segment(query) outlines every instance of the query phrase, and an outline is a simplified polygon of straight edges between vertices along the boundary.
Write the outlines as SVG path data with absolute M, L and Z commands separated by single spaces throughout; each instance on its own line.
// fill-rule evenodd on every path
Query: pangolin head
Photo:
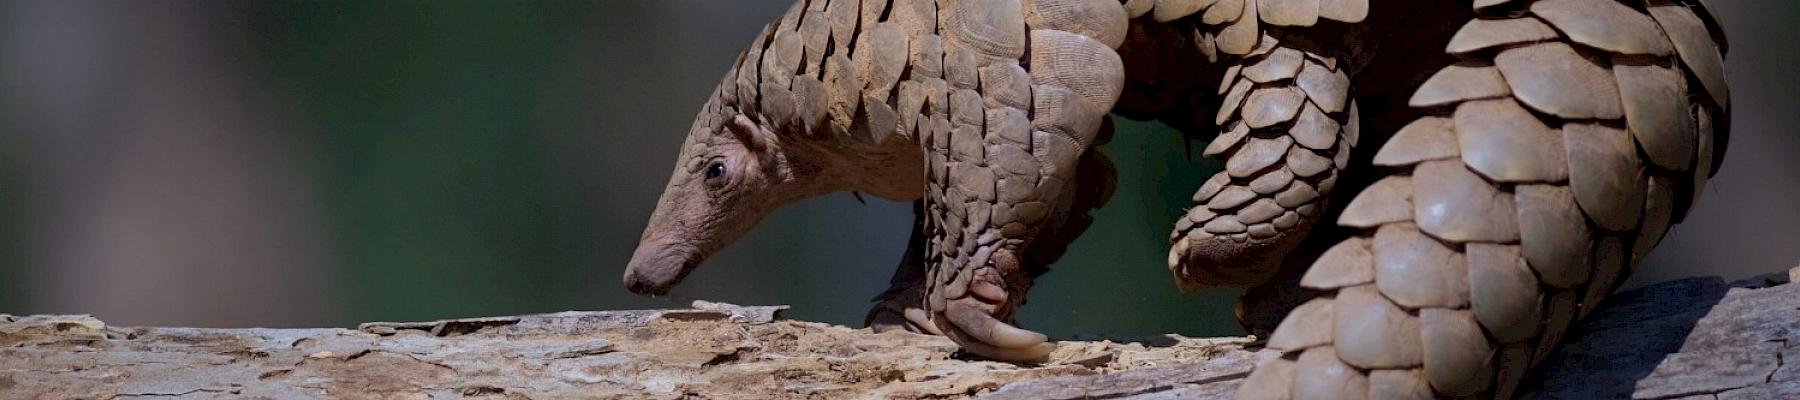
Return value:
M 791 159 L 790 143 L 783 143 L 772 126 L 763 122 L 760 115 L 750 115 L 727 103 L 716 93 L 697 116 L 682 147 L 677 163 L 623 276 L 625 286 L 636 294 L 664 295 L 713 252 L 736 240 L 777 207 L 822 192 L 808 167 Z M 719 90 L 729 90 L 726 84 Z

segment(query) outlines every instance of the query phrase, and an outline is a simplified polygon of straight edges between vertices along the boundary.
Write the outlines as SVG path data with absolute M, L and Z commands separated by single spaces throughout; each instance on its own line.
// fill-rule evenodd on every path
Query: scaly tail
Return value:
M 1510 397 L 1527 369 L 1557 345 L 1571 321 L 1588 312 L 1617 285 L 1685 212 L 1721 158 L 1729 103 L 1722 73 L 1723 36 L 1698 5 L 1652 0 L 1647 8 L 1610 1 L 1548 0 L 1540 1 L 1475 1 L 1480 17 L 1464 25 L 1446 49 L 1462 61 L 1443 68 L 1418 88 L 1409 103 L 1429 113 L 1399 131 L 1374 158 L 1390 175 L 1358 194 L 1337 222 L 1361 232 L 1329 249 L 1302 278 L 1301 285 L 1328 293 L 1295 309 L 1269 338 L 1268 347 L 1284 353 L 1259 365 L 1236 394 L 1240 399 Z

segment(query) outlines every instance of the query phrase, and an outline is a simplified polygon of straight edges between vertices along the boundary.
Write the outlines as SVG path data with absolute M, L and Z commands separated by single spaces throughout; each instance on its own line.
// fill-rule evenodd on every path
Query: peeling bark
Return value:
M 897 332 L 876 334 L 867 330 L 777 318 L 782 307 L 744 307 L 697 302 L 693 309 L 579 312 L 406 323 L 366 323 L 355 329 L 112 328 L 89 316 L 0 316 L 0 398 L 277 398 L 409 399 L 438 398 L 899 398 L 1075 399 L 1080 398 L 1227 398 L 1261 356 L 1250 338 L 1188 338 L 1172 335 L 1112 341 L 1063 342 L 1047 363 L 1027 366 L 970 359 L 944 338 Z M 1790 361 L 1800 356 L 1800 285 L 1788 285 L 1786 275 L 1728 284 L 1714 277 L 1680 280 L 1620 293 L 1570 335 L 1562 350 L 1541 366 L 1528 384 L 1526 398 L 1792 398 L 1800 395 L 1800 375 Z

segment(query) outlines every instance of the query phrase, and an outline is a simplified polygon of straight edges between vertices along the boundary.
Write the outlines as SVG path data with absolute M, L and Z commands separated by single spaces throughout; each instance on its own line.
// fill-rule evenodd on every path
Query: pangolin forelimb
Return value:
M 1123 10 L 1113 0 L 969 0 L 940 2 L 938 33 L 923 36 L 942 43 L 944 58 L 942 69 L 948 88 L 946 108 L 932 115 L 932 128 L 922 135 L 926 142 L 929 288 L 926 300 L 938 329 L 973 353 L 997 359 L 1028 360 L 1044 357 L 1053 348 L 1042 335 L 1007 324 L 1028 291 L 1033 273 L 1028 257 L 1033 244 L 1067 205 L 1066 196 L 1080 178 L 1077 166 L 1098 141 L 1108 113 L 1123 87 L 1123 66 L 1114 49 L 1123 39 L 1126 22 Z

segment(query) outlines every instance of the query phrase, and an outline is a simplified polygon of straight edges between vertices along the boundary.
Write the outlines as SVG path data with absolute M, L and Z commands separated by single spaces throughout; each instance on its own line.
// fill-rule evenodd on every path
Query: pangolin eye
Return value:
M 709 180 L 715 179 L 723 176 L 727 170 L 723 163 L 715 161 L 707 167 L 705 174 L 705 178 Z

